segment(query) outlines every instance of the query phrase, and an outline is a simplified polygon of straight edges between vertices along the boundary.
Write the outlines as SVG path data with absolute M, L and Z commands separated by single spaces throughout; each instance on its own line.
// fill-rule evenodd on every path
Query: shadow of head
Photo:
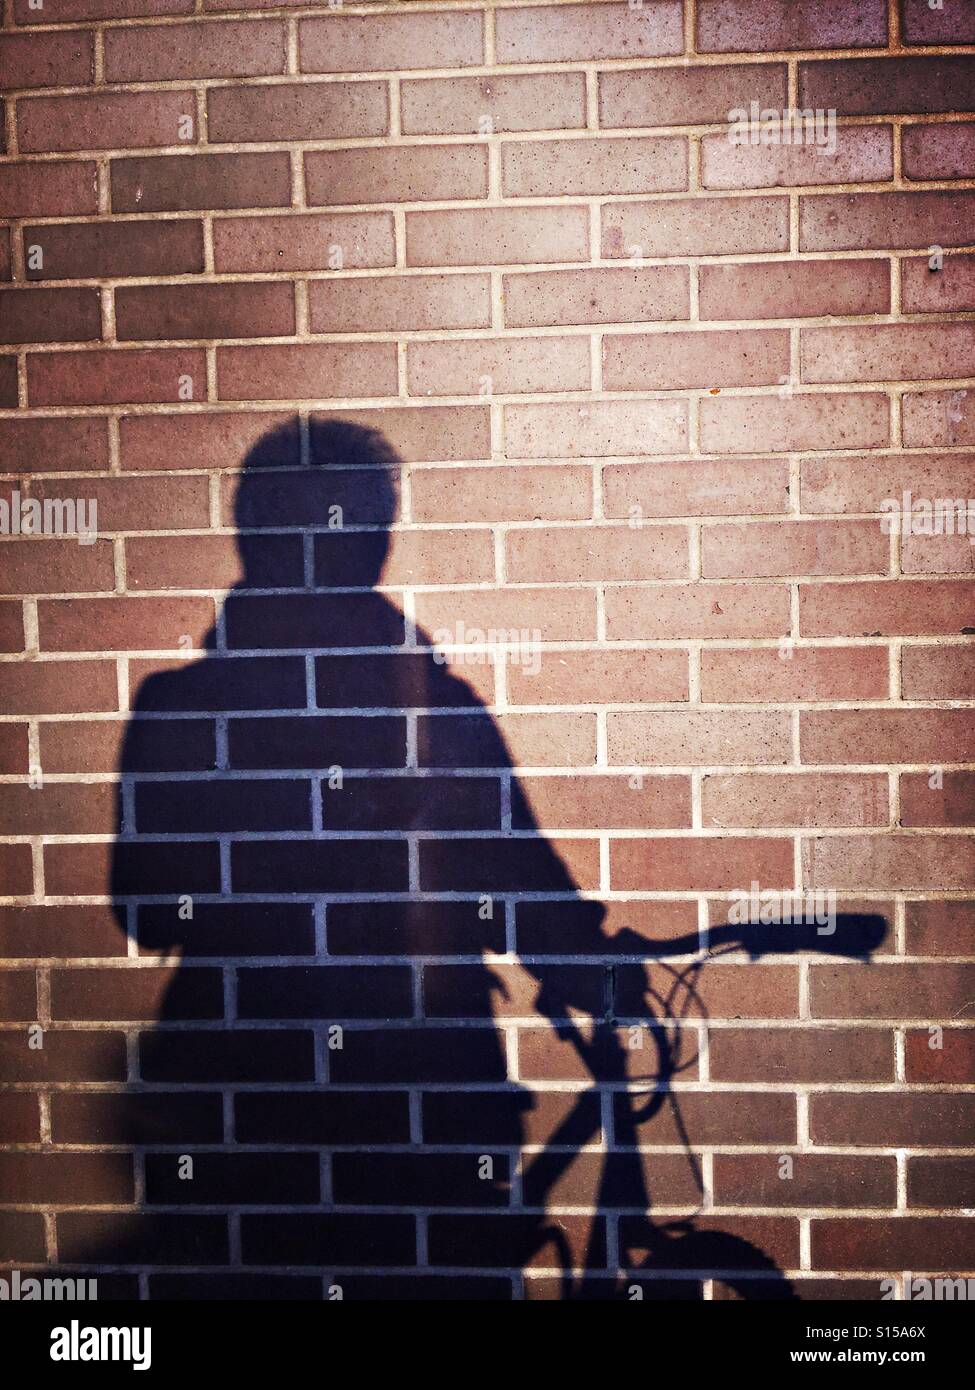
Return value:
M 243 461 L 233 507 L 244 574 L 240 588 L 274 587 L 278 552 L 269 542 L 269 532 L 277 536 L 287 532 L 314 533 L 314 582 L 317 587 L 368 587 L 379 582 L 389 549 L 389 528 L 398 517 L 402 461 L 381 431 L 348 420 L 311 418 L 305 432 L 297 416 L 264 435 L 249 451 Z

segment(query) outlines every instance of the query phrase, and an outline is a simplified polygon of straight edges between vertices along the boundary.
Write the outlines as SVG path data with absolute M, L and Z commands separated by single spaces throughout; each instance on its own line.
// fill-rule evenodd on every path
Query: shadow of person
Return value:
M 494 667 L 462 680 L 382 587 L 398 514 L 401 460 L 379 432 L 345 420 L 312 420 L 306 436 L 296 419 L 261 438 L 227 487 L 243 574 L 228 592 L 200 656 L 161 664 L 138 687 L 122 751 L 111 891 L 119 923 L 139 957 L 132 1015 L 144 1019 L 120 1112 L 103 1136 L 137 1155 L 137 1211 L 71 1214 L 61 1261 L 138 1274 L 149 1298 L 511 1298 L 522 1270 L 553 1271 L 561 1297 L 627 1296 L 613 1253 L 617 1222 L 645 1297 L 695 1296 L 714 1262 L 765 1274 L 781 1289 L 776 1263 L 751 1243 L 725 1232 L 653 1224 L 640 1125 L 668 1096 L 679 1071 L 679 1010 L 649 990 L 646 937 L 628 929 L 608 937 L 602 905 L 586 898 L 534 818 L 498 726 L 473 686 Z M 586 1090 L 534 1095 L 509 1064 L 507 1029 L 494 1017 L 506 1008 L 570 1039 L 582 1060 Z M 516 953 L 514 903 L 554 900 L 571 919 L 578 963 Z M 652 1030 L 659 1064 L 649 1102 L 629 1104 L 630 1070 L 616 1031 L 636 1022 Z M 587 1202 L 552 1196 L 567 1168 L 615 1141 Z M 423 584 L 422 552 L 403 549 L 394 582 Z M 654 956 L 699 957 L 697 936 L 653 943 Z M 186 590 L 214 587 L 205 549 L 203 570 L 182 576 Z M 761 940 L 737 926 L 726 944 L 761 954 Z M 673 1263 L 688 1273 L 676 1283 L 656 1277 Z
M 492 1267 L 517 1269 L 535 1244 L 539 1215 L 521 1213 L 502 1224 L 531 1095 L 509 1077 L 505 1040 L 492 1018 L 501 981 L 485 957 L 510 948 L 505 895 L 537 892 L 573 899 L 577 888 L 562 861 L 530 820 L 510 830 L 510 758 L 496 724 L 478 697 L 378 588 L 397 514 L 401 461 L 381 434 L 349 421 L 313 421 L 304 448 L 297 420 L 263 437 L 245 459 L 233 505 L 243 575 L 226 596 L 202 656 L 157 670 L 139 686 L 124 743 L 111 890 L 119 921 L 147 963 L 169 971 L 154 1026 L 139 1036 L 137 1079 L 125 1099 L 127 1140 L 144 1161 L 143 1199 L 137 1216 L 90 1218 L 77 1230 L 100 1245 L 100 1261 L 149 1272 L 150 1296 L 321 1296 L 323 1273 L 333 1296 L 508 1297 L 511 1279 L 417 1271 L 417 1212 L 432 1212 L 424 1232 L 430 1266 L 448 1267 L 457 1243 L 487 1243 Z

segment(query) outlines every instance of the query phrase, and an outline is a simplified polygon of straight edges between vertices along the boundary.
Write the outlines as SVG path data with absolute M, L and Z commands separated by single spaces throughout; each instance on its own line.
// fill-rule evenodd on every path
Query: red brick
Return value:
M 13 775 L 24 773 L 28 770 L 28 727 L 26 723 L 2 723 L 0 727 L 0 772 Z
M 28 270 L 28 277 L 35 280 L 168 275 L 201 271 L 203 267 L 202 223 L 194 220 L 160 220 L 155 222 L 101 223 L 97 222 L 53 224 L 24 227 L 24 248 L 41 247 L 44 265 L 35 270 Z
M 786 261 L 755 264 L 704 265 L 700 267 L 700 312 L 703 319 L 758 319 L 887 313 L 890 302 L 890 275 L 887 261 L 858 259 L 831 261 Z
M 144 730 L 137 721 L 129 730 L 126 720 L 98 720 L 61 723 L 45 722 L 40 725 L 41 766 L 51 772 L 118 772 L 124 739 L 128 734 L 127 763 L 136 771 L 156 771 L 209 770 L 215 766 L 214 734 L 212 721 L 200 720 L 150 721 Z
M 576 206 L 463 209 L 407 213 L 407 263 L 413 266 L 481 265 L 583 260 L 588 258 L 589 227 L 586 209 Z
M 955 634 L 975 625 L 975 585 L 962 581 L 899 580 L 895 581 L 866 581 L 853 585 L 821 583 L 805 585 L 800 588 L 800 630 L 803 636 L 878 636 Z
M 484 383 L 489 382 L 489 393 L 509 394 L 586 390 L 590 382 L 590 346 L 587 338 L 576 335 L 563 338 L 547 337 L 474 339 L 410 343 L 407 349 L 407 382 L 411 396 L 484 394 Z
M 503 12 L 497 16 L 497 61 L 501 63 L 546 62 L 660 56 L 683 53 L 682 6 L 672 0 L 660 0 L 636 15 L 628 6 L 621 4 L 601 5 L 539 6 Z
M 440 146 L 396 146 L 308 152 L 304 160 L 307 200 L 310 206 L 408 202 L 486 197 L 487 191 L 487 149 L 474 145 L 444 145 Z
M 687 764 L 710 766 L 732 765 L 742 763 L 784 763 L 790 760 L 790 722 L 787 712 L 764 711 L 682 711 L 610 712 L 607 716 L 608 755 L 610 763 L 627 766 L 679 766 Z
M 595 825 L 607 828 L 690 828 L 690 782 L 687 777 L 648 777 L 640 787 L 632 787 L 629 779 L 619 776 L 591 775 L 562 775 L 554 777 L 531 777 L 519 779 L 527 810 L 513 816 L 514 828 L 534 828 L 533 822 L 544 831 L 561 828 L 587 829 Z
M 904 173 L 908 178 L 918 180 L 941 180 L 971 178 L 975 169 L 975 124 L 963 123 L 953 123 L 944 125 L 926 124 L 905 127 L 902 139 Z
M 59 593 L 113 591 L 115 586 L 113 556 L 110 542 L 102 540 L 90 545 L 80 545 L 76 539 L 60 540 L 32 537 L 0 542 L 0 593 L 11 594 Z M 38 494 L 38 500 L 43 503 L 43 496 Z M 63 491 L 63 485 L 56 490 Z
M 93 214 L 98 210 L 97 177 L 95 162 L 78 161 L 62 162 L 29 162 L 4 164 L 4 180 L 0 196 L 0 217 L 66 216 Z
M 701 546 L 702 574 L 707 578 L 770 577 L 795 574 L 850 575 L 887 573 L 889 569 L 889 541 L 875 521 L 830 522 L 818 520 L 712 524 L 702 527 Z
M 488 77 L 458 77 L 406 80 L 401 83 L 402 129 L 404 134 L 484 134 L 487 129 L 494 133 L 584 128 L 586 123 L 585 77 L 582 73 L 561 72 L 526 75 L 492 75 Z
M 13 356 L 0 356 L 0 408 L 16 408 L 18 404 L 18 370 L 17 359 Z
M 42 601 L 38 606 L 41 649 L 45 651 L 85 651 L 139 649 L 175 649 L 180 647 L 180 637 L 190 636 L 193 646 L 198 646 L 213 618 L 213 602 L 208 598 L 116 598 L 96 600 L 79 600 Z
M 908 1205 L 912 1207 L 943 1208 L 948 1207 L 967 1208 L 973 1175 L 973 1160 L 968 1156 L 924 1157 L 908 1158 Z
M 777 637 L 789 631 L 789 595 L 785 585 L 716 584 L 699 582 L 691 584 L 608 589 L 606 593 L 607 636 L 612 640 L 692 638 Z
M 22 99 L 17 104 L 17 122 L 19 149 L 25 153 L 72 150 L 164 147 L 198 143 L 195 96 L 191 91 L 160 90 L 149 92 L 57 96 Z
M 600 125 L 605 128 L 669 126 L 728 122 L 730 110 L 747 107 L 755 99 L 761 107 L 784 108 L 787 103 L 787 78 L 785 64 L 701 65 L 686 65 L 599 72 L 598 77 Z
M 42 24 L 75 22 L 80 20 L 136 18 L 150 16 L 175 15 L 191 12 L 194 0 L 60 0 L 55 14 L 49 14 L 47 10 L 38 11 L 31 6 L 28 0 L 15 0 L 14 11 L 17 24 Z
M 906 1075 L 909 1082 L 969 1085 L 975 1058 L 975 1031 L 965 1028 L 930 1027 L 909 1031 L 905 1035 Z M 921 1000 L 931 999 L 932 987 L 941 983 L 947 987 L 947 1000 L 933 999 L 923 1013 L 919 1007 L 915 1016 L 935 1018 L 954 1016 L 946 1006 L 947 1001 L 958 996 L 959 990 L 971 976 L 971 968 L 943 965 L 916 967 L 925 973 L 918 990 Z M 927 993 L 922 988 L 928 983 Z
M 18 289 L 0 289 L 0 339 L 4 344 L 50 342 L 91 341 L 101 339 L 101 317 L 100 298 L 96 289 Z
M 326 216 L 309 214 L 294 216 L 216 219 L 213 230 L 215 265 L 218 271 L 253 272 L 290 270 L 327 270 L 335 248 L 341 248 L 343 268 L 392 265 L 394 261 L 392 221 L 388 212 Z
M 355 345 L 302 345 L 220 348 L 217 354 L 218 392 L 222 400 L 258 400 L 306 398 L 390 396 L 396 394 L 396 352 L 393 343 L 360 343 Z
M 785 1175 L 778 1155 L 716 1154 L 714 1162 L 715 1202 L 720 1205 L 778 1208 L 785 1207 L 811 1207 L 874 1208 L 895 1205 L 897 1186 L 896 1161 L 892 1156 L 884 1158 L 825 1154 L 796 1154 L 789 1172 Z
M 3 663 L 0 667 L 0 699 L 7 714 L 51 714 L 117 710 L 119 706 L 116 667 L 114 661 L 88 662 L 27 661 Z
M 603 475 L 603 500 L 606 516 L 615 517 L 721 515 L 786 511 L 789 500 L 788 466 L 784 461 L 758 459 L 715 461 L 695 459 L 685 462 L 628 463 L 604 466 Z
M 502 186 L 506 197 L 576 196 L 594 194 L 617 194 L 684 190 L 688 185 L 688 165 L 687 142 L 682 138 L 646 139 L 635 137 L 592 140 L 554 140 L 506 143 L 502 148 Z
M 394 444 L 396 452 L 405 462 L 450 461 L 482 458 L 489 455 L 489 412 L 486 406 L 404 407 L 344 409 L 338 412 L 315 412 L 310 419 L 313 453 L 319 442 L 318 427 L 327 428 L 334 418 L 382 432 Z
M 491 324 L 491 297 L 489 276 L 484 275 L 430 275 L 356 277 L 344 279 L 334 278 L 310 281 L 307 286 L 310 326 L 312 333 L 485 328 Z
M 687 437 L 686 404 L 682 401 L 648 400 L 644 401 L 609 401 L 578 404 L 543 403 L 505 406 L 504 414 L 508 457 L 523 458 L 609 456 L 681 452 Z
M 97 503 L 100 534 L 130 530 L 163 530 L 208 526 L 209 504 L 207 480 L 202 477 L 186 477 L 177 479 L 134 476 L 123 478 L 100 478 L 87 481 L 85 487 L 88 497 Z M 31 494 L 43 502 L 48 495 L 58 496 L 63 490 L 63 482 L 47 479 L 34 482 Z
M 927 258 L 902 258 L 901 263 L 901 289 L 903 311 L 909 313 L 926 313 L 975 310 L 975 256 L 955 255 L 947 257 L 940 271 L 931 271 Z
M 60 353 L 30 354 L 27 363 L 28 399 L 31 405 L 53 405 L 172 402 L 180 398 L 181 384 L 189 378 L 195 395 L 204 395 L 206 387 L 205 359 L 201 350 L 135 350 L 119 351 L 108 349 Z
M 291 201 L 290 160 L 286 151 L 231 154 L 167 155 L 144 158 L 113 159 L 110 166 L 112 207 L 115 212 L 152 212 L 265 207 L 287 207 Z M 30 166 L 44 169 L 61 166 Z M 95 211 L 81 207 L 78 211 Z
M 791 645 L 787 647 L 704 649 L 701 658 L 702 699 L 707 702 L 759 703 L 798 700 L 809 701 L 874 700 L 887 698 L 889 689 L 889 665 L 887 651 L 882 647 L 814 647 Z
M 788 200 L 783 198 L 698 198 L 641 203 L 604 204 L 602 224 L 602 256 L 632 260 L 645 256 L 659 257 L 713 255 L 784 251 L 789 245 Z
M 968 1144 L 970 1137 L 971 1095 L 890 1093 L 814 1094 L 811 1098 L 811 1135 L 814 1143 L 861 1147 L 913 1145 L 921 1135 L 925 1147 L 959 1146 Z
M 240 143 L 307 140 L 325 140 L 383 135 L 388 129 L 388 98 L 386 84 L 381 82 L 319 83 L 296 83 L 248 86 L 239 84 L 213 88 L 208 91 L 208 138 L 211 143 Z
M 971 105 L 966 99 L 971 90 L 975 61 L 971 56 L 923 56 L 844 59 L 840 61 L 807 62 L 799 64 L 799 107 L 835 108 L 840 116 L 857 115 L 928 113 L 964 111 Z
M 696 386 L 747 386 L 776 383 L 789 375 L 789 333 L 785 330 L 720 330 L 706 332 L 606 335 L 603 340 L 603 385 L 609 391 L 681 389 Z
M 277 282 L 249 282 L 228 284 L 144 286 L 121 288 L 115 291 L 116 332 L 119 340 L 205 339 L 290 336 L 295 332 L 294 293 L 291 285 Z
M 800 744 L 804 761 L 816 763 L 928 763 L 934 766 L 946 762 L 975 760 L 975 711 L 913 708 L 909 710 L 867 710 L 809 711 L 800 716 Z
M 903 399 L 904 442 L 907 447 L 954 446 L 975 442 L 975 394 L 961 389 L 937 392 L 906 393 Z
M 94 78 L 94 36 L 90 31 L 71 31 L 0 35 L 0 86 L 8 92 L 33 88 L 88 85 Z
M 826 10 L 812 0 L 701 0 L 698 9 L 697 43 L 701 52 L 738 52 L 833 48 L 858 48 L 885 45 L 887 40 L 887 12 L 884 0 L 838 0 Z
M 116 828 L 116 799 L 114 789 L 108 784 L 78 785 L 48 782 L 42 787 L 6 786 L 0 813 L 0 833 L 12 835 L 112 835 Z
M 911 191 L 822 195 L 800 197 L 800 247 L 803 251 L 893 249 L 924 249 L 933 244 L 947 247 L 968 244 L 975 206 L 975 193 Z
M 3 895 L 12 897 L 29 896 L 33 894 L 33 874 L 31 845 L 22 843 L 10 844 L 0 844 L 0 885 Z M 11 973 L 6 978 L 0 997 L 0 1018 L 20 1020 L 34 1018 L 36 1006 L 28 1001 L 24 990 L 19 987 L 27 981 L 27 972 Z M 33 972 L 29 981 L 33 985 Z
M 483 60 L 483 17 L 478 11 L 436 13 L 333 16 L 303 20 L 299 25 L 300 71 L 333 73 L 455 67 L 480 64 Z
M 614 890 L 699 891 L 739 887 L 756 881 L 768 888 L 791 887 L 793 879 L 792 842 L 789 838 L 705 837 L 678 836 L 651 840 L 631 839 L 613 840 L 610 846 L 610 880 Z M 770 999 L 759 1016 L 767 1016 L 770 1003 L 772 1016 L 795 1015 L 796 1005 L 779 1010 Z M 743 1001 L 739 1006 L 742 1012 L 748 1012 Z
M 287 423 L 291 417 L 284 412 L 230 412 L 134 415 L 124 416 L 120 422 L 122 467 L 127 470 L 145 469 L 156 470 L 196 468 L 240 468 L 248 452 L 266 433 Z M 295 437 L 295 453 L 281 461 L 298 464 L 297 442 Z
M 607 691 L 612 690 L 615 702 L 637 704 L 661 701 L 682 701 L 688 698 L 687 654 L 682 650 L 668 649 L 635 651 L 606 649 L 587 651 L 564 650 L 540 654 L 540 670 L 534 675 L 515 666 L 510 667 L 506 676 L 510 703 L 515 704 L 542 704 L 549 703 L 583 705 L 604 703 Z
M 782 397 L 758 396 L 718 399 L 708 398 L 701 401 L 702 447 L 708 452 L 728 452 L 752 453 L 756 451 L 785 452 L 797 450 L 854 449 L 888 445 L 890 438 L 889 406 L 886 396 L 878 393 L 815 393 Z
M 817 382 L 898 380 L 975 374 L 975 345 L 967 325 L 940 323 L 936 325 L 876 325 L 848 328 L 806 328 L 801 335 L 802 375 L 804 381 Z
M 709 1068 L 712 1079 L 724 1082 L 792 1083 L 894 1081 L 894 1034 L 887 1030 L 860 1028 L 812 1028 L 807 1025 L 796 1028 L 764 1028 L 758 1032 L 753 1029 L 715 1028 L 709 1029 Z
M 228 22 L 199 22 L 194 23 L 110 28 L 105 31 L 105 81 L 127 83 L 217 77 L 250 77 L 283 73 L 286 68 L 285 30 L 280 21 Z
M 975 886 L 975 868 L 966 860 L 965 847 L 958 837 L 904 833 L 882 836 L 840 836 L 804 842 L 805 876 L 810 887 L 866 890 L 968 888 Z
M 911 44 L 935 44 L 968 43 L 975 42 L 975 19 L 964 6 L 949 6 L 933 10 L 926 0 L 902 0 L 902 28 L 904 41 Z
M 727 134 L 708 136 L 702 141 L 702 185 L 710 189 L 812 186 L 835 183 L 842 184 L 889 182 L 893 176 L 893 137 L 889 127 L 841 127 L 835 131 L 835 151 L 828 154 L 826 146 L 807 143 L 800 145 L 755 145 L 732 142 Z
M 938 956 L 942 955 L 975 954 L 972 950 L 975 930 L 975 903 L 966 901 L 928 901 L 908 901 L 905 906 L 905 944 L 908 955 Z
M 656 266 L 644 268 L 620 267 L 510 274 L 503 278 L 505 320 L 508 325 L 537 327 L 567 324 L 689 319 L 689 288 L 686 268 L 673 266 Z
M 583 640 L 595 637 L 595 595 L 592 590 L 514 588 L 477 591 L 454 590 L 420 593 L 416 595 L 416 620 L 437 640 L 437 630 L 454 630 L 459 622 L 468 628 L 489 629 L 527 629 L 540 632 L 542 641 Z
M 930 774 L 903 774 L 900 779 L 901 824 L 905 826 L 957 827 L 975 825 L 975 774 L 963 772 L 948 772 L 943 774 L 943 787 L 930 787 Z
M 840 457 L 804 459 L 801 465 L 801 509 L 807 513 L 881 512 L 881 504 L 889 499 L 901 504 L 904 492 L 910 492 L 916 497 L 945 498 L 963 496 L 970 483 L 970 470 L 964 456 L 927 454 L 904 455 L 877 453 L 855 457 Z
M 809 774 L 747 774 L 705 777 L 702 786 L 702 824 L 706 827 L 748 827 L 789 826 L 802 827 L 881 826 L 889 823 L 887 776 L 856 776 L 845 774 Z
M 411 474 L 412 515 L 415 521 L 425 522 L 527 520 L 538 518 L 553 520 L 588 518 L 592 513 L 591 476 L 588 471 L 578 467 L 501 466 L 503 467 L 415 469 Z M 497 486 L 503 478 L 504 487 Z
M 527 529 L 508 532 L 506 551 L 506 576 L 509 583 L 618 581 L 689 577 L 688 533 L 684 527 L 636 528 L 588 525 L 583 528 Z
M 968 699 L 975 684 L 975 646 L 958 644 L 949 646 L 905 645 L 902 650 L 902 691 L 904 699 Z

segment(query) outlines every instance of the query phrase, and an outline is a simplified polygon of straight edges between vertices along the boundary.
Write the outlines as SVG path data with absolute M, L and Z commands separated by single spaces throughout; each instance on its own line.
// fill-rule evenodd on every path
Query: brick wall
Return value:
M 566 1264 L 596 1295 L 880 1297 L 883 1277 L 975 1271 L 971 1148 L 975 607 L 971 537 L 882 524 L 888 506 L 975 495 L 975 7 L 970 0 L 661 0 L 653 3 L 328 5 L 280 0 L 6 0 L 0 55 L 5 104 L 0 180 L 0 458 L 7 506 L 96 500 L 98 535 L 0 538 L 0 1049 L 0 1256 L 11 1266 L 99 1270 L 104 1296 L 559 1296 Z M 837 929 L 762 924 L 733 895 L 751 889 L 835 892 Z M 823 146 L 730 140 L 734 110 L 818 109 Z M 515 638 L 504 660 L 474 660 L 493 628 Z

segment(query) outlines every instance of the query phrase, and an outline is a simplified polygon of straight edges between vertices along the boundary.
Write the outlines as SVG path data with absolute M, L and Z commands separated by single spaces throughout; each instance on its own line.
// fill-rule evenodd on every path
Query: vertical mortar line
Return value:
M 14 155 L 19 153 L 17 137 L 16 108 L 15 98 L 10 98 L 3 101 L 3 108 L 4 128 L 6 139 L 6 149 L 8 154 Z
M 116 288 L 113 284 L 102 285 L 99 291 L 102 338 L 104 345 L 112 344 L 117 342 L 117 330 L 115 310 L 115 298 Z
M 298 20 L 292 17 L 285 20 L 285 48 L 284 57 L 285 61 L 284 68 L 285 73 L 292 75 L 299 75 L 300 69 L 298 35 Z
M 399 269 L 405 268 L 407 264 L 407 233 L 406 212 L 402 207 L 397 206 L 392 209 L 395 249 L 395 267 Z
M 217 348 L 214 344 L 206 347 L 205 352 L 206 378 L 206 400 L 211 403 L 216 403 L 218 399 Z
M 308 292 L 308 281 L 302 277 L 292 282 L 293 286 L 295 333 L 298 338 L 305 338 L 311 331 L 310 326 Z
M 491 461 L 504 461 L 506 452 L 505 443 L 505 432 L 504 407 L 499 403 L 492 400 L 489 405 Z
M 493 66 L 496 62 L 496 32 L 495 13 L 493 5 L 486 5 L 483 15 L 483 26 L 484 48 L 483 54 L 485 66 Z
M 687 57 L 696 53 L 696 16 L 697 0 L 685 0 L 684 7 L 684 44 L 685 62 Z
M 291 203 L 292 208 L 301 209 L 307 207 L 306 194 L 306 175 L 304 159 L 305 151 L 301 146 L 291 149 L 289 167 Z
M 502 183 L 502 154 L 503 142 L 495 135 L 484 137 L 487 148 L 488 185 L 487 200 L 492 204 L 503 200 Z
M 126 585 L 126 567 L 124 547 L 125 543 L 122 537 L 116 536 L 111 542 L 113 554 L 113 565 L 114 591 L 118 594 L 124 593 Z
M 895 119 L 892 124 L 892 184 L 895 189 L 904 188 L 903 163 L 903 122 Z
M 595 392 L 603 390 L 602 377 L 604 335 L 597 330 L 588 335 L 590 348 L 590 389 Z
M 594 67 L 585 69 L 586 105 L 586 129 L 593 132 L 599 131 L 598 70 Z
M 687 140 L 687 183 L 689 194 L 703 191 L 702 175 L 703 159 L 703 136 L 697 132 L 691 132 Z
M 107 155 L 96 155 L 95 160 L 96 169 L 95 174 L 97 205 L 97 216 L 107 216 L 111 214 L 112 208 L 111 169 L 112 158 Z
M 504 325 L 504 280 L 502 272 L 495 267 L 489 273 L 489 286 L 491 305 L 490 327 L 494 329 L 501 329 Z
M 398 340 L 396 344 L 397 386 L 397 393 L 400 398 L 407 398 L 409 394 L 408 363 L 408 353 L 406 341 Z
M 903 259 L 895 255 L 891 255 L 889 259 L 890 275 L 890 318 L 899 318 L 902 314 L 902 275 Z
M 401 110 L 401 81 L 399 76 L 394 75 L 389 78 L 388 87 L 389 121 L 389 137 L 394 138 L 402 135 Z

